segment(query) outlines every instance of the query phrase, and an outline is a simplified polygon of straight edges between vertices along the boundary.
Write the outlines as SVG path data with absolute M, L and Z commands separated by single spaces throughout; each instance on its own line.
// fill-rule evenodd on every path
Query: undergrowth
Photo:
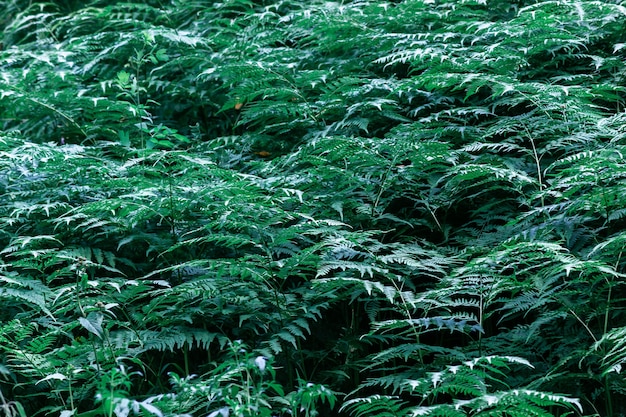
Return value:
M 620 1 L 428 0 L 330 2 L 289 0 L 31 2 L 0 0 L 0 300 L 0 414 L 7 416 L 305 416 L 625 416 L 626 384 L 621 374 L 626 358 L 626 323 L 624 201 L 626 4 Z

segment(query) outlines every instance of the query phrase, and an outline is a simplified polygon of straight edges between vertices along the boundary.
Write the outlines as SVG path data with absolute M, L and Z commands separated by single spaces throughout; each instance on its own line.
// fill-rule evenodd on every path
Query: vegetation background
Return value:
M 626 294 L 625 283 L 626 207 L 626 3 L 622 1 L 446 0 L 351 1 L 243 0 L 56 1 L 0 0 L 0 301 L 0 414 L 6 417 L 249 416 L 626 416 Z

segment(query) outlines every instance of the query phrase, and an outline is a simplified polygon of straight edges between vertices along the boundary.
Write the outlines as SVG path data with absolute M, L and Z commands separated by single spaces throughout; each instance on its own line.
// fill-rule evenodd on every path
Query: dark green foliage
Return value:
M 50 2 L 0 1 L 0 301 L 0 414 L 7 416 L 319 416 L 618 416 L 626 414 L 626 387 L 621 374 L 626 360 L 626 322 L 624 206 L 626 4 L 619 1 L 367 1 L 327 2 L 226 0 L 221 2 L 181 1 L 115 2 Z

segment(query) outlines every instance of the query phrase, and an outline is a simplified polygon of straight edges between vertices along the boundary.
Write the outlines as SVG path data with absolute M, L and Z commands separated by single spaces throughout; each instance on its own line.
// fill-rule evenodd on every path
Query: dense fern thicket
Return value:
M 625 289 L 626 205 L 626 3 L 621 1 L 439 0 L 370 1 L 226 0 L 219 2 L 165 0 L 140 2 L 0 0 L 0 301 L 0 413 L 4 416 L 348 416 L 626 416 L 626 293 Z

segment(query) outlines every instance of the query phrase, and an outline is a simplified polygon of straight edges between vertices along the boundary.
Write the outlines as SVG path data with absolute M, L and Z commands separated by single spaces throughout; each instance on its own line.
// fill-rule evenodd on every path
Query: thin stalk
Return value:
M 374 204 L 372 208 L 371 216 L 374 217 L 375 211 L 378 206 L 383 193 L 385 191 L 386 187 L 387 180 L 392 169 L 398 159 L 398 155 L 396 154 L 391 161 L 382 177 L 381 185 L 376 197 Z
M 421 343 L 420 342 L 420 335 L 416 327 L 413 323 L 413 318 L 408 306 L 409 303 L 406 300 L 402 292 L 402 286 L 397 286 L 395 282 L 391 280 L 392 284 L 397 291 L 399 295 L 402 302 L 402 307 L 409 321 L 413 335 L 414 335 L 417 344 Z M 418 351 L 418 355 L 421 363 L 424 363 L 422 351 L 420 348 Z
M 171 176 L 169 172 L 166 173 L 168 179 L 169 187 L 169 193 L 168 198 L 169 196 L 170 214 L 170 230 L 173 241 L 175 242 L 177 241 L 176 228 L 176 221 L 177 223 L 176 214 L 176 209 L 174 200 L 173 185 L 173 181 Z
M 613 417 L 613 412 L 612 397 L 610 391 L 610 387 L 608 378 L 607 374 L 604 379 L 604 380 L 605 402 L 606 406 L 607 417 Z
M 540 162 L 541 158 L 539 157 L 535 143 L 534 137 L 529 130 L 525 124 L 524 128 L 530 141 L 532 149 L 534 161 L 536 166 L 537 176 L 539 188 L 539 191 L 542 192 L 544 188 L 543 179 L 541 172 L 541 167 Z M 541 203 L 542 209 L 545 205 L 544 197 L 542 193 L 541 198 Z
M 70 402 L 70 407 L 73 412 L 75 410 L 75 406 L 74 402 L 72 386 L 71 372 L 70 370 L 69 375 L 70 375 L 68 379 L 68 395 Z
M 604 379 L 605 401 L 607 413 L 609 417 L 613 416 L 613 404 L 609 381 L 609 375 L 605 373 Z M 610 308 L 612 297 L 612 286 L 610 281 L 605 277 L 608 286 L 608 290 L 607 299 L 604 317 L 603 335 L 607 335 L 609 324 L 609 316 Z M 614 269 L 617 270 L 620 262 L 623 251 L 622 249 L 619 254 L 615 264 Z
M 598 340 L 587 324 L 570 308 L 569 311 L 590 335 L 595 343 L 599 342 L 598 341 Z
M 604 324 L 603 333 L 606 334 L 608 330 L 609 318 L 610 305 L 612 297 L 612 287 L 609 281 L 605 278 L 609 287 L 608 289 L 606 309 L 605 310 Z M 622 248 L 615 263 L 614 268 L 617 272 L 624 248 Z
M 183 346 L 183 356 L 184 364 L 185 376 L 189 376 L 190 375 L 189 358 L 189 347 L 188 343 L 184 343 Z
M 142 121 L 142 116 L 140 111 L 141 107 L 141 99 L 139 83 L 141 66 L 145 57 L 143 49 L 141 52 L 142 58 L 137 60 L 135 67 L 135 77 L 134 84 L 135 82 L 134 91 L 135 95 L 134 99 L 134 103 L 137 108 L 138 125 L 141 125 Z M 140 129 L 140 136 L 141 146 L 145 153 L 146 146 L 145 145 L 145 136 L 144 129 Z M 131 93 L 133 88 L 131 87 Z
M 83 136 L 87 137 L 87 134 L 73 118 L 63 112 L 52 106 L 37 99 L 31 97 L 27 97 L 28 100 L 39 105 L 48 109 L 59 115 L 68 121 L 73 125 L 80 131 Z
M 483 324 L 483 301 L 484 303 L 483 294 L 481 290 L 480 295 L 479 314 L 479 318 L 478 316 L 480 326 L 484 329 Z M 482 332 L 479 332 L 478 339 L 479 337 L 478 351 L 479 349 L 479 356 L 483 356 L 482 349 Z
M 109 400 L 109 404 L 108 417 L 112 417 L 114 412 L 114 403 L 113 398 L 115 393 L 114 390 L 114 385 L 112 382 L 108 385 L 110 385 Z

